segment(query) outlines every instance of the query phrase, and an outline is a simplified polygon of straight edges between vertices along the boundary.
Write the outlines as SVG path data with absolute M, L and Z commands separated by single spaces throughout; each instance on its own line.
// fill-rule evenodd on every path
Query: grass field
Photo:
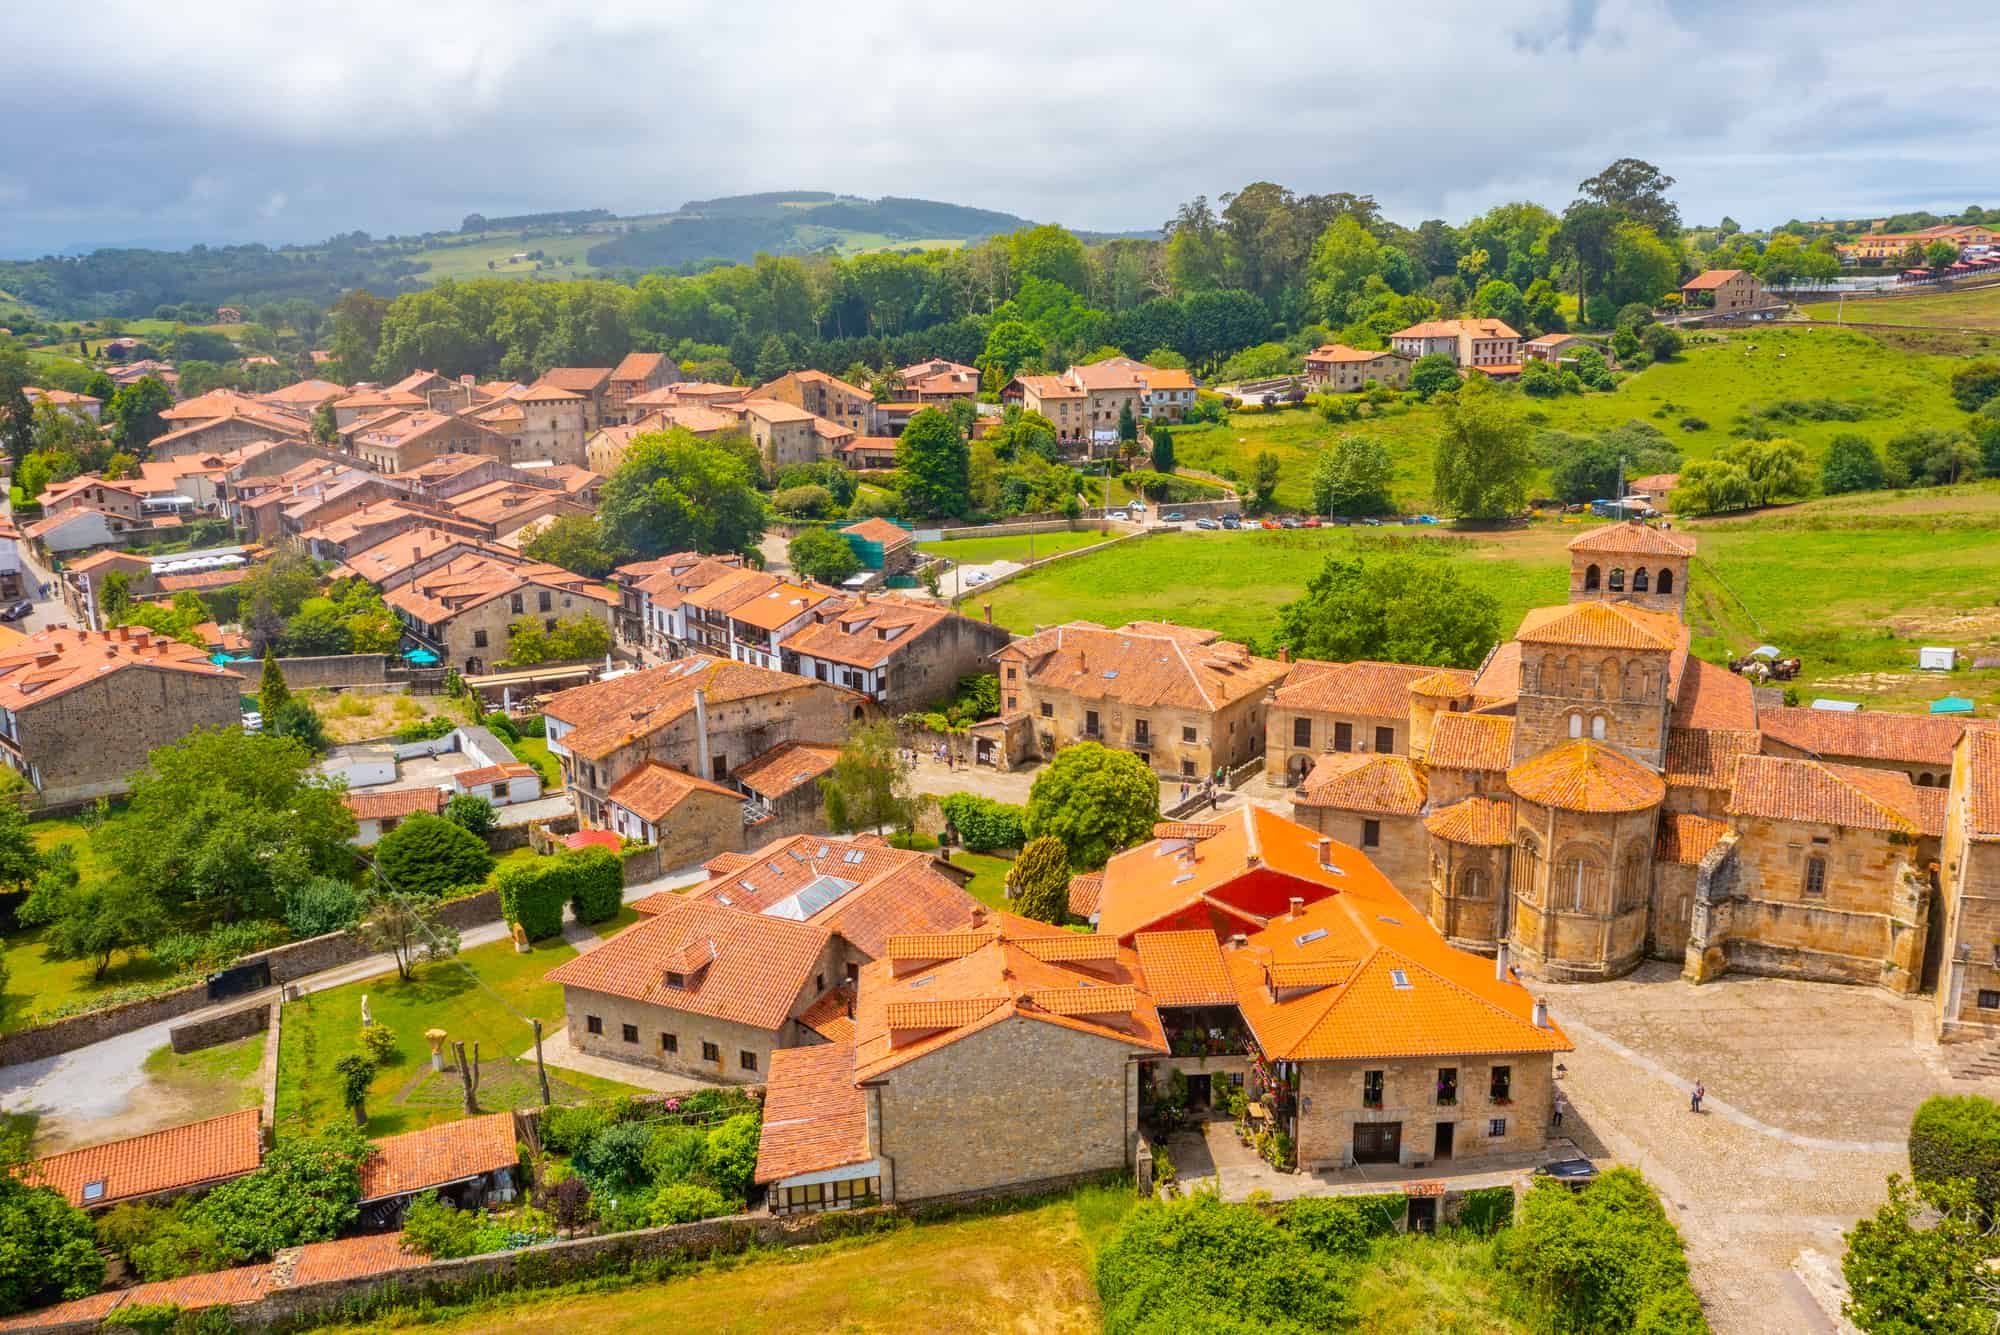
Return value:
M 544 981 L 544 974 L 576 953 L 561 940 L 542 944 L 527 954 L 518 954 L 508 940 L 466 950 L 457 960 L 422 964 L 407 983 L 393 973 L 309 995 L 286 1005 L 283 1015 L 277 1117 L 312 1125 L 347 1116 L 340 1102 L 335 1062 L 357 1050 L 361 999 L 366 995 L 374 1020 L 393 1029 L 399 1044 L 393 1060 L 381 1067 L 370 1087 L 368 1132 L 379 1137 L 463 1116 L 458 1079 L 453 1069 L 432 1073 L 424 1031 L 435 1026 L 448 1030 L 452 1039 L 481 1044 L 481 1107 L 494 1110 L 535 1101 L 533 1064 L 515 1059 L 532 1047 L 532 1031 L 521 1016 L 543 1019 L 545 1036 L 564 1022 L 561 987 Z M 626 1086 L 570 1072 L 551 1072 L 558 1099 L 630 1093 Z
M 1005 560 L 1024 562 L 1031 558 L 1038 560 L 1109 540 L 1110 536 L 1093 529 L 1027 535 L 968 538 L 924 544 L 920 550 L 930 556 L 946 558 L 961 564 L 982 564 Z
M 410 256 L 411 261 L 428 263 L 430 267 L 418 277 L 422 282 L 490 277 L 528 278 L 536 275 L 535 262 L 513 263 L 509 257 L 519 252 L 540 250 L 544 256 L 540 276 L 550 279 L 592 277 L 596 272 L 587 259 L 589 249 L 609 239 L 604 233 L 587 232 L 573 235 L 540 235 L 524 238 L 517 233 L 495 234 L 454 244 L 439 244 Z
M 169 1045 L 159 1048 L 146 1058 L 143 1069 L 151 1081 L 148 1096 L 185 1099 L 189 1106 L 188 1121 L 200 1120 L 259 1104 L 262 1094 L 255 1080 L 265 1051 L 267 1034 L 257 1033 L 245 1038 L 188 1053 L 175 1053 Z
M 304 694 L 320 713 L 333 743 L 344 743 L 390 738 L 399 727 L 433 716 L 445 716 L 456 722 L 463 721 L 463 709 L 459 701 L 444 695 L 426 696 L 397 691 L 356 691 L 334 692 L 315 689 Z
M 1879 442 L 1911 426 L 1957 423 L 1961 416 L 1948 397 L 1948 377 L 1960 362 L 1955 358 L 1892 348 L 1854 331 L 1767 328 L 1690 346 L 1677 360 L 1640 370 L 1612 393 L 1517 400 L 1519 412 L 1534 428 L 1596 433 L 1636 418 L 1658 428 L 1691 460 L 1707 457 L 1731 443 L 1730 426 L 1745 409 L 1786 399 L 1830 398 L 1861 406 L 1866 416 L 1855 422 L 1773 423 L 1774 430 L 1803 442 L 1816 461 L 1833 435 L 1852 430 Z M 1234 415 L 1227 424 L 1176 429 L 1172 438 L 1180 465 L 1247 479 L 1252 457 L 1266 449 L 1279 458 L 1282 470 L 1277 499 L 1286 508 L 1309 506 L 1312 464 L 1322 447 L 1344 435 L 1372 435 L 1389 448 L 1396 467 L 1394 499 L 1406 513 L 1431 509 L 1431 463 L 1440 410 L 1417 404 L 1351 424 L 1330 425 L 1309 409 Z M 1684 429 L 1686 419 L 1705 421 L 1706 430 Z
M 983 904 L 996 910 L 1011 911 L 1005 892 L 1005 878 L 1013 864 L 1013 859 L 987 854 L 969 852 L 961 849 L 953 853 L 949 859 L 952 865 L 973 872 L 973 877 L 965 889 Z
M 2000 331 L 2000 285 L 1967 291 L 1925 293 L 1807 304 L 1800 307 L 1800 313 L 1813 320 L 1898 324 L 1948 329 Z
M 115 953 L 103 979 L 93 979 L 94 965 L 88 961 L 60 961 L 46 957 L 40 928 L 0 937 L 0 959 L 4 959 L 7 976 L 0 998 L 0 1033 L 23 1026 L 34 1011 L 91 995 L 164 980 L 170 976 L 168 969 L 143 954 Z M 80 873 L 87 879 L 109 874 L 95 854 L 84 826 L 73 820 L 37 820 L 30 826 L 37 847 L 45 851 L 60 844 L 72 844 L 78 852 Z

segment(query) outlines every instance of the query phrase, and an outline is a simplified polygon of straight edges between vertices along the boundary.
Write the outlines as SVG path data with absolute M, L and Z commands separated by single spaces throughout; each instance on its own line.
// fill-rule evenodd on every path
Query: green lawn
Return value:
M 165 1095 L 186 1100 L 190 1108 L 185 1121 L 195 1121 L 260 1104 L 262 1094 L 256 1079 L 265 1051 L 268 1034 L 258 1033 L 245 1038 L 184 1054 L 174 1052 L 170 1045 L 155 1050 L 145 1059 L 144 1070 L 151 1082 L 147 1090 L 149 1097 Z
M 920 549 L 928 556 L 946 558 L 962 564 L 981 564 L 1004 560 L 1022 562 L 1041 559 L 1107 541 L 1116 536 L 1092 529 L 1037 534 L 966 538 L 926 544 Z
M 953 853 L 950 859 L 951 865 L 974 872 L 973 878 L 966 886 L 967 891 L 983 904 L 997 910 L 1012 911 L 1005 892 L 1005 877 L 1013 864 L 1013 859 L 988 854 L 974 853 L 962 849 Z
M 1939 293 L 1935 292 L 1815 303 L 1799 307 L 1802 314 L 1815 321 L 1833 322 L 1837 320 L 1956 329 L 2000 330 L 2000 285 L 1969 291 Z
M 625 904 L 612 919 L 593 925 L 590 929 L 600 937 L 610 937 L 639 921 L 642 916 L 631 904 Z
M 524 238 L 513 232 L 452 244 L 440 244 L 408 257 L 414 261 L 430 265 L 418 278 L 430 284 L 444 279 L 499 278 L 527 278 L 537 276 L 535 262 L 511 263 L 508 258 L 517 252 L 540 250 L 544 256 L 539 276 L 545 279 L 566 279 L 590 277 L 596 272 L 587 259 L 589 249 L 610 239 L 606 234 L 589 232 L 572 235 L 541 235 Z M 572 262 L 566 266 L 555 263 L 565 257 Z
M 545 791 L 561 788 L 561 774 L 558 762 L 549 750 L 545 738 L 524 736 L 516 743 L 509 744 L 510 749 L 518 759 L 536 769 L 540 774 Z
M 457 960 L 422 964 L 407 983 L 389 974 L 309 995 L 284 1007 L 277 1117 L 311 1125 L 344 1116 L 334 1064 L 357 1049 L 361 998 L 367 996 L 374 1021 L 392 1027 L 399 1042 L 394 1059 L 379 1070 L 370 1090 L 368 1132 L 377 1136 L 410 1130 L 464 1115 L 455 1072 L 431 1073 L 425 1030 L 444 1027 L 454 1039 L 480 1043 L 482 1071 L 481 1107 L 492 1111 L 536 1100 L 533 1064 L 515 1059 L 532 1048 L 532 1031 L 521 1015 L 543 1019 L 545 1036 L 563 1024 L 561 987 L 544 981 L 544 975 L 576 952 L 562 941 L 543 943 L 525 955 L 504 941 L 467 950 Z M 628 1093 L 626 1086 L 574 1073 L 551 1072 L 557 1099 Z
M 1760 328 L 1731 334 L 1721 341 L 1693 344 L 1676 360 L 1638 371 L 1612 392 L 1541 400 L 1519 397 L 1518 409 L 1535 428 L 1595 433 L 1637 418 L 1659 428 L 1690 460 L 1708 457 L 1731 443 L 1730 426 L 1745 409 L 1786 399 L 1830 398 L 1862 406 L 1867 414 L 1857 422 L 1774 423 L 1773 430 L 1800 440 L 1817 461 L 1833 434 L 1856 431 L 1879 443 L 1908 427 L 1958 423 L 1961 417 L 1948 396 L 1948 377 L 1962 359 L 1894 348 L 1853 330 Z M 1312 409 L 1234 415 L 1228 423 L 1175 429 L 1173 445 L 1180 465 L 1247 479 L 1253 456 L 1266 450 L 1278 456 L 1282 471 L 1276 499 L 1286 508 L 1308 507 L 1312 465 L 1322 447 L 1345 434 L 1373 436 L 1387 446 L 1395 463 L 1394 498 L 1405 513 L 1431 509 L 1431 462 L 1440 411 L 1430 405 L 1396 406 L 1357 423 L 1327 424 Z M 1682 428 L 1688 418 L 1708 423 L 1703 431 Z
M 94 966 L 90 961 L 58 961 L 46 956 L 40 928 L 0 937 L 0 960 L 4 960 L 6 979 L 0 995 L 0 1033 L 25 1026 L 32 1013 L 80 998 L 128 987 L 159 983 L 171 976 L 167 969 L 147 956 L 118 952 L 102 980 L 93 978 Z M 44 850 L 66 843 L 77 847 L 81 875 L 91 879 L 109 873 L 93 852 L 85 826 L 70 820 L 37 820 L 30 825 L 37 847 Z

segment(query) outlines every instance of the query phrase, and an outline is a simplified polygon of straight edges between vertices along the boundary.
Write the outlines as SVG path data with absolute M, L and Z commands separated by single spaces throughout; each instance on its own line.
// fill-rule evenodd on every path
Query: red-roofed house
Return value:
M 128 1201 L 155 1200 L 211 1187 L 257 1170 L 262 1158 L 261 1114 L 256 1108 L 46 1157 L 20 1168 L 18 1175 L 28 1184 L 52 1186 L 74 1205 L 95 1210 Z
M 1317 391 L 1342 393 L 1359 391 L 1371 382 L 1388 386 L 1399 387 L 1407 383 L 1413 360 L 1401 352 L 1356 349 L 1343 344 L 1333 343 L 1319 347 L 1306 354 L 1304 361 L 1306 379 Z

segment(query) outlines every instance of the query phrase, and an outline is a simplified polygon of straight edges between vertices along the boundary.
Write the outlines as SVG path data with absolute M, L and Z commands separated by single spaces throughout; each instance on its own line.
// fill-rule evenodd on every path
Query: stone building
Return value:
M 1946 898 L 1941 932 L 1943 961 L 1936 991 L 1936 1007 L 1940 1031 L 1947 1037 L 1961 1032 L 1990 1034 L 2000 1027 L 2000 731 L 1969 728 L 1956 746 L 1941 850 L 1942 872 L 1955 893 Z
M 55 806 L 127 792 L 131 774 L 145 767 L 150 753 L 204 727 L 239 727 L 243 718 L 238 694 L 248 688 L 243 676 L 209 662 L 206 651 L 133 626 L 103 632 L 47 629 L 0 650 L 0 760 L 21 773 L 36 791 L 38 805 Z
M 437 654 L 441 660 L 468 675 L 483 674 L 508 658 L 516 625 L 526 620 L 540 622 L 543 630 L 553 630 L 561 621 L 584 619 L 611 624 L 611 603 L 600 585 L 559 567 L 533 562 L 512 563 L 479 553 L 458 556 L 385 593 L 383 602 L 398 619 L 406 636 Z
M 1268 690 L 1287 673 L 1285 664 L 1252 655 L 1242 645 L 1221 640 L 1215 632 L 1161 622 L 1133 622 L 1115 630 L 1083 620 L 1047 629 L 1011 644 L 994 655 L 1000 679 L 1002 717 L 1026 715 L 1040 753 L 1047 756 L 1083 740 L 1131 751 L 1162 776 L 1197 779 L 1253 761 L 1265 747 L 1265 709 Z
M 1410 754 L 1411 689 L 1414 684 L 1436 676 L 1435 687 L 1456 699 L 1473 680 L 1470 672 L 1363 660 L 1350 663 L 1302 661 L 1292 666 L 1272 696 L 1266 714 L 1265 773 L 1273 783 L 1301 784 L 1321 756 L 1332 753 Z

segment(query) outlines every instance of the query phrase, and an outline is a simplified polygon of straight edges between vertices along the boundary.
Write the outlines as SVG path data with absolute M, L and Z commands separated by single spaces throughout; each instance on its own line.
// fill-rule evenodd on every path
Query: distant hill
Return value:
M 589 250 L 589 265 L 600 270 L 674 268 L 711 259 L 745 263 L 758 253 L 787 254 L 876 248 L 901 242 L 971 242 L 1033 225 L 1029 220 L 1007 213 L 935 201 L 893 197 L 869 200 L 814 191 L 766 193 L 688 202 L 674 215 L 651 220 Z

